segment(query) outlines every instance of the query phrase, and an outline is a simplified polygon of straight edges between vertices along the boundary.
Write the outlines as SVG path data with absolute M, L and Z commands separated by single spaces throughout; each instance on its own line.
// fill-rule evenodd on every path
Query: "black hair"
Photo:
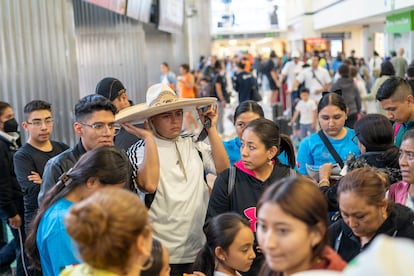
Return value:
M 393 65 L 390 61 L 384 61 L 381 65 L 380 73 L 380 77 L 385 75 L 386 76 L 394 76 L 396 74 L 395 69 Z
M 214 64 L 214 69 L 219 70 L 221 70 L 223 67 L 220 60 L 216 60 Z
M 295 153 L 293 144 L 289 136 L 285 134 L 280 133 L 279 127 L 272 121 L 265 118 L 259 118 L 252 121 L 248 124 L 244 130 L 251 129 L 259 138 L 264 145 L 266 149 L 270 149 L 271 147 L 276 146 L 278 150 L 277 154 L 273 158 L 273 160 L 277 160 L 277 155 L 282 152 L 286 152 L 288 158 L 288 162 L 290 167 L 294 168 L 296 163 L 295 158 Z
M 314 181 L 310 177 L 299 175 L 281 178 L 271 185 L 262 195 L 257 205 L 256 214 L 259 215 L 261 208 L 267 203 L 276 204 L 287 214 L 301 221 L 307 225 L 308 229 L 317 231 L 318 227 L 323 226 L 321 234 L 322 238 L 320 242 L 312 247 L 312 262 L 321 257 L 325 248 L 328 243 L 328 220 L 326 215 L 328 211 L 328 205 L 324 196 L 320 191 Z M 282 271 L 272 271 L 265 261 L 259 275 L 284 275 Z
M 151 253 L 153 260 L 151 267 L 149 269 L 141 271 L 141 276 L 159 276 L 163 266 L 163 249 L 162 245 L 160 241 L 154 238 L 153 237 L 152 244 L 152 249 Z
M 40 269 L 40 257 L 36 241 L 37 231 L 38 227 L 45 212 L 55 203 L 62 198 L 66 196 L 76 188 L 85 185 L 90 177 L 96 177 L 102 185 L 116 185 L 127 181 L 130 174 L 130 166 L 129 159 L 123 151 L 113 146 L 105 146 L 96 148 L 88 152 L 81 156 L 72 169 L 62 175 L 57 183 L 48 191 L 39 208 L 37 214 L 31 223 L 29 232 L 26 241 L 26 252 L 33 266 Z
M 338 68 L 338 72 L 342 78 L 349 78 L 350 74 L 350 70 L 349 65 L 345 64 L 343 64 Z
M 180 67 L 184 69 L 186 72 L 190 72 L 190 68 L 188 64 L 181 64 Z
M 405 100 L 408 95 L 412 95 L 411 88 L 411 87 L 408 82 L 408 81 L 400 77 L 395 76 L 391 76 L 383 82 L 383 83 L 379 88 L 376 96 L 376 100 L 380 101 L 391 98 L 396 101 L 401 101 Z
M 236 64 L 238 68 L 243 69 L 245 69 L 245 64 L 242 62 L 237 62 L 237 64 Z
M 101 110 L 109 111 L 114 115 L 116 114 L 117 110 L 115 106 L 110 100 L 105 97 L 98 94 L 91 94 L 82 98 L 76 103 L 75 108 L 75 120 L 78 121 L 85 118 L 87 116 L 91 115 L 93 112 L 98 111 L 103 111 Z
M 46 110 L 51 112 L 51 104 L 45 101 L 39 100 L 35 100 L 31 101 L 24 106 L 24 114 L 26 115 L 26 119 L 29 114 L 35 111 L 42 110 Z
M 0 116 L 3 115 L 5 109 L 8 108 L 12 108 L 10 104 L 6 102 L 0 101 Z
M 384 115 L 380 114 L 369 114 L 360 118 L 355 124 L 354 129 L 357 136 L 359 140 L 365 147 L 367 152 L 372 151 L 384 151 L 394 146 L 394 141 L 393 128 L 391 122 Z
M 408 66 L 406 73 L 408 77 L 412 78 L 413 76 L 414 78 L 414 65 L 409 65 L 411 66 Z
M 242 114 L 248 112 L 252 112 L 257 114 L 261 117 L 264 118 L 264 112 L 262 108 L 257 102 L 251 100 L 247 100 L 242 102 L 236 107 L 234 114 L 233 121 L 235 123 L 238 117 Z
M 310 90 L 306 87 L 302 87 L 300 91 L 300 94 L 305 93 L 310 94 Z
M 215 250 L 219 246 L 222 250 L 227 251 L 230 246 L 233 242 L 236 236 L 242 227 L 251 227 L 248 221 L 237 213 L 229 213 L 223 213 L 208 220 L 203 229 L 206 237 L 206 242 L 203 248 L 200 250 L 194 263 L 193 270 L 203 272 L 207 276 L 213 276 L 216 265 L 215 262 L 216 261 Z
M 317 108 L 318 113 L 324 108 L 329 105 L 333 105 L 338 107 L 341 110 L 346 113 L 347 111 L 347 107 L 345 101 L 343 97 L 337 93 L 333 92 L 323 92 L 323 95 L 321 99 L 318 104 L 318 110 Z

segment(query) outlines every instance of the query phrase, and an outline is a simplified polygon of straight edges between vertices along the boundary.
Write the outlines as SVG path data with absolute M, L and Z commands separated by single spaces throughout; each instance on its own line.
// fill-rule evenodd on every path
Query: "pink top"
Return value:
M 400 181 L 391 185 L 389 189 L 388 199 L 389 199 L 395 202 L 395 203 L 399 203 L 403 205 L 406 205 L 407 196 L 408 194 L 408 190 L 410 186 L 411 185 L 406 182 L 402 181 Z

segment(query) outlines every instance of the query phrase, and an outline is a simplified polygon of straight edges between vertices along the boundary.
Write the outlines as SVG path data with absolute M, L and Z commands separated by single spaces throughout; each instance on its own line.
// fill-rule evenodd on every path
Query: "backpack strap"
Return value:
M 236 170 L 237 169 L 233 166 L 232 165 L 229 169 L 228 187 L 228 191 L 227 194 L 229 198 L 230 196 L 235 184 Z
M 331 154 L 332 156 L 339 165 L 340 165 L 341 169 L 344 167 L 344 163 L 335 149 L 326 136 L 321 129 L 318 133 L 318 134 L 325 145 Z

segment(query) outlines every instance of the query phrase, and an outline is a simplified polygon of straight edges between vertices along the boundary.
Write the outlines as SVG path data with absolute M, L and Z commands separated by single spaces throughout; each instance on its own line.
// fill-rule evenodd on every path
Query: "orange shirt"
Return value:
M 179 81 L 178 84 L 180 91 L 180 97 L 183 98 L 195 98 L 194 83 L 194 76 L 190 73 L 186 73 L 183 77 L 183 81 Z M 193 83 L 193 87 L 192 85 L 191 88 L 187 87 L 187 85 L 185 85 L 189 83 Z

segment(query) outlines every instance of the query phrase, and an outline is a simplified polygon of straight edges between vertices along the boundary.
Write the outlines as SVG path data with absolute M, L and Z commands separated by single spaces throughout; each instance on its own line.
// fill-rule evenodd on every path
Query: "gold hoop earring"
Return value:
M 153 264 L 154 259 L 152 255 L 150 255 L 144 264 L 141 268 L 141 270 L 143 270 L 144 271 L 150 269 Z

